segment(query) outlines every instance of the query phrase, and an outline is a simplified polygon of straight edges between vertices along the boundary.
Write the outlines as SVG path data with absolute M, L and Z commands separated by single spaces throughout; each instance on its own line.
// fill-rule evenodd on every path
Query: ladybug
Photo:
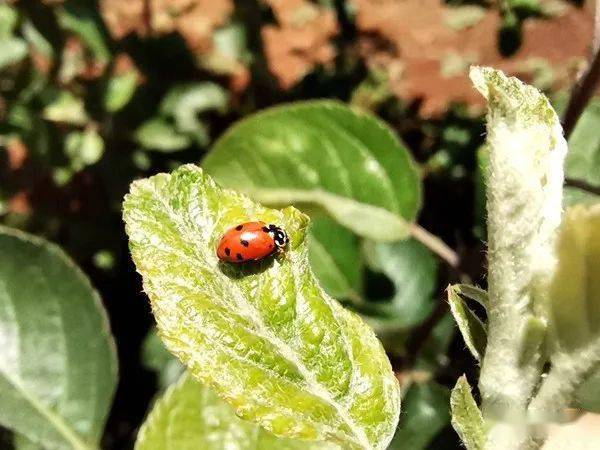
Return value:
M 289 238 L 283 229 L 275 225 L 265 223 L 260 221 L 241 223 L 230 229 L 224 234 L 219 243 L 217 249 L 217 256 L 222 261 L 232 263 L 243 263 L 249 261 L 259 261 L 283 250 L 289 242 Z

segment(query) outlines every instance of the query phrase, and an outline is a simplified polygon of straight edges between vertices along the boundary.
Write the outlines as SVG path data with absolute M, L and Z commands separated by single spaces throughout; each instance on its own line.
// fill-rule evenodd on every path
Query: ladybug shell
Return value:
M 228 230 L 221 239 L 217 248 L 217 256 L 222 261 L 233 263 L 241 263 L 249 261 L 256 261 L 261 260 L 274 253 L 279 248 L 276 244 L 274 237 L 269 232 L 268 226 L 262 221 L 244 223 Z

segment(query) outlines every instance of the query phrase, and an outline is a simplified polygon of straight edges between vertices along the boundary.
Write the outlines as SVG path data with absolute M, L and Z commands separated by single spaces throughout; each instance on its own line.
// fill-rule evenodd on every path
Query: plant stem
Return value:
M 460 259 L 457 253 L 446 244 L 439 238 L 417 224 L 412 224 L 411 229 L 411 236 L 416 239 L 449 264 L 452 268 L 457 268 L 460 263 Z
M 563 127 L 565 138 L 568 139 L 574 129 L 577 122 L 589 101 L 593 95 L 600 80 L 600 2 L 596 2 L 595 13 L 594 36 L 592 44 L 592 56 L 589 64 L 587 68 L 579 78 L 573 87 L 570 99 L 563 118 Z
M 570 178 L 565 178 L 565 184 L 566 186 L 575 188 L 600 196 L 600 187 L 587 182 L 588 181 L 578 179 Z

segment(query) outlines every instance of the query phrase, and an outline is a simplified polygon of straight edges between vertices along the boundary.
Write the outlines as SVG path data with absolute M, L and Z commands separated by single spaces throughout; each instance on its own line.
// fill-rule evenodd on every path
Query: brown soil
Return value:
M 265 25 L 262 29 L 264 47 L 270 70 L 283 89 L 288 89 L 297 83 L 307 74 L 314 70 L 316 65 L 327 65 L 332 63 L 336 55 L 335 49 L 330 41 L 338 32 L 338 26 L 335 14 L 331 9 L 318 6 L 306 0 L 264 0 L 272 9 L 277 21 L 277 25 Z
M 424 116 L 433 116 L 444 112 L 450 102 L 465 102 L 472 105 L 482 105 L 482 100 L 472 88 L 467 76 L 469 64 L 491 65 L 532 82 L 537 68 L 550 68 L 553 72 L 554 84 L 560 85 L 573 78 L 577 62 L 586 57 L 592 33 L 593 19 L 589 9 L 576 7 L 564 1 L 564 10 L 559 16 L 552 19 L 526 19 L 523 29 L 523 44 L 511 58 L 504 58 L 499 52 L 497 31 L 500 25 L 500 18 L 497 9 L 482 10 L 482 16 L 474 25 L 455 30 L 447 24 L 452 9 L 440 0 L 356 0 L 357 10 L 357 27 L 362 32 L 360 48 L 369 50 L 363 53 L 368 64 L 376 68 L 388 70 L 392 90 L 398 97 L 409 100 L 422 99 L 421 112 Z M 383 41 L 388 45 L 374 44 L 373 41 Z M 370 51 L 376 46 L 381 49 L 376 52 Z M 400 65 L 402 74 L 398 75 Z

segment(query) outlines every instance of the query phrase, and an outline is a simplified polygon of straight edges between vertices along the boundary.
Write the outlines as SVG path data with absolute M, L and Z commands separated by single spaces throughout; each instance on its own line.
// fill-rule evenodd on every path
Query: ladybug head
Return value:
M 283 248 L 288 244 L 289 240 L 287 233 L 281 228 L 275 225 L 271 224 L 269 227 L 269 233 L 273 237 L 275 244 L 278 248 Z

